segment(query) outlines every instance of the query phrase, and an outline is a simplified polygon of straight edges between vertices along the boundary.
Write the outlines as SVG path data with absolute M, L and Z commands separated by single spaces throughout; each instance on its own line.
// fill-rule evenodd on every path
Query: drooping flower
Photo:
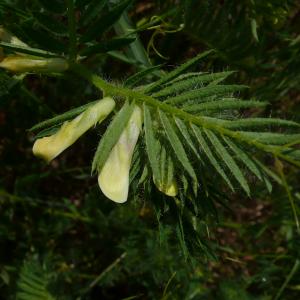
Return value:
M 19 55 L 17 56 L 8 56 L 3 59 L 0 63 L 0 67 L 16 73 L 28 72 L 53 73 L 57 73 L 65 71 L 68 69 L 68 64 L 66 60 L 62 58 L 35 58 L 31 56 L 23 56 Z
M 142 126 L 142 111 L 139 106 L 135 106 L 134 110 L 127 124 L 118 141 L 112 149 L 108 158 L 98 176 L 98 183 L 103 193 L 110 199 L 118 203 L 123 203 L 127 201 L 129 186 L 129 174 L 132 157 Z
M 115 102 L 111 97 L 106 97 L 99 101 L 95 104 L 90 107 L 71 121 L 66 121 L 56 133 L 50 136 L 41 138 L 35 141 L 33 148 L 33 152 L 35 156 L 40 157 L 44 159 L 49 162 L 59 155 L 63 151 L 70 146 L 82 135 L 89 129 L 97 124 L 102 122 L 111 112 L 115 106 Z

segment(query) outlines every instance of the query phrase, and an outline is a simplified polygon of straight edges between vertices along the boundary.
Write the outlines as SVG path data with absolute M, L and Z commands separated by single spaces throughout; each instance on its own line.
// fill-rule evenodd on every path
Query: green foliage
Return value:
M 17 284 L 18 291 L 16 295 L 16 299 L 21 300 L 37 300 L 42 299 L 49 300 L 53 300 L 58 299 L 51 295 L 51 294 L 48 290 L 49 279 L 47 278 L 47 274 L 36 261 L 32 260 L 33 261 L 26 261 L 20 271 L 20 276 L 19 280 Z
M 298 19 L 300 6 L 294 1 L 179 1 L 107 1 L 85 0 L 23 1 L 0 0 L 0 15 L 4 28 L 27 44 L 14 43 L 14 39 L 0 41 L 0 60 L 13 56 L 33 59 L 60 58 L 68 64 L 67 72 L 47 72 L 42 75 L 37 71 L 17 75 L 0 71 L 0 153 L 1 157 L 0 196 L 0 294 L 7 299 L 259 299 L 297 299 L 299 288 L 299 189 L 300 143 L 298 110 L 299 54 Z M 137 104 L 142 110 L 143 126 L 131 160 L 129 179 L 130 185 L 128 203 L 119 206 L 108 201 L 96 186 L 90 170 L 99 173 L 128 123 Z M 114 115 L 88 133 L 64 154 L 47 166 L 33 157 L 30 150 L 33 141 L 54 134 L 67 122 L 75 118 L 104 96 L 112 97 L 116 103 Z M 164 36 L 147 54 L 142 44 L 153 43 L 157 35 Z M 171 58 L 166 62 L 158 56 L 159 52 Z M 88 165 L 95 151 L 92 168 Z M 126 11 L 133 19 L 132 25 Z

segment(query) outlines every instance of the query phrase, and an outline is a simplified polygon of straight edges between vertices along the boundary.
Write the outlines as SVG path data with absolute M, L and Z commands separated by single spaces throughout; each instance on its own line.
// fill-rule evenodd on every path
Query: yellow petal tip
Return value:
M 128 184 L 126 179 L 126 177 L 124 182 L 115 182 L 111 180 L 109 176 L 107 176 L 106 171 L 105 173 L 101 173 L 98 177 L 98 183 L 101 190 L 106 197 L 113 201 L 117 203 L 124 203 L 127 201 L 128 193 Z

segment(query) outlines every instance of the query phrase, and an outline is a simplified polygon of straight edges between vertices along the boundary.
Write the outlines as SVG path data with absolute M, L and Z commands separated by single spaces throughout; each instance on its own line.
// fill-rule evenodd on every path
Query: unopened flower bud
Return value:
M 59 155 L 63 151 L 70 146 L 82 135 L 89 129 L 97 124 L 102 122 L 111 112 L 115 106 L 115 102 L 112 98 L 106 97 L 90 107 L 84 112 L 79 115 L 71 121 L 66 121 L 58 131 L 53 135 L 46 137 L 41 138 L 35 141 L 33 148 L 33 154 L 38 157 L 42 158 L 49 162 Z
M 98 177 L 98 183 L 103 193 L 110 199 L 118 203 L 123 203 L 127 201 L 129 186 L 129 174 L 132 157 L 139 135 L 142 125 L 142 111 L 140 107 L 136 106 L 127 124 L 118 141 L 113 148 Z
M 27 72 L 52 73 L 56 73 L 66 71 L 68 68 L 68 64 L 66 60 L 62 58 L 38 58 L 36 59 L 31 57 L 21 56 L 9 56 L 5 58 L 0 62 L 0 67 L 1 67 L 10 71 L 18 73 Z

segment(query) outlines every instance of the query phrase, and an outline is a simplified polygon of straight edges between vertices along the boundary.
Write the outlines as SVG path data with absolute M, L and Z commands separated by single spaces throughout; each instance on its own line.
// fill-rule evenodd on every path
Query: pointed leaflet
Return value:
M 231 120 L 224 120 L 215 118 L 207 117 L 205 118 L 209 121 L 210 121 L 216 125 L 219 125 L 226 128 L 235 129 L 253 129 L 263 127 L 271 126 L 290 127 L 299 127 L 300 125 L 300 124 L 293 121 L 286 120 L 273 118 L 250 118 Z
M 154 127 L 153 124 L 149 107 L 148 106 L 144 104 L 144 124 L 145 136 L 146 148 L 150 164 L 153 174 L 153 175 L 156 179 L 160 181 L 161 179 L 159 165 L 159 159 L 158 161 L 159 154 L 158 143 L 155 137 Z
M 118 140 L 123 131 L 131 116 L 134 108 L 134 103 L 130 104 L 126 101 L 122 108 L 116 115 L 108 127 L 106 131 L 100 141 L 92 162 L 92 172 L 96 171 L 100 171 L 108 157 L 111 151 L 111 150 Z
M 223 139 L 226 143 L 236 155 L 237 158 L 247 166 L 247 168 L 261 180 L 262 180 L 261 173 L 256 164 L 248 155 L 248 154 L 241 149 L 233 142 L 228 138 L 227 137 L 223 137 Z
M 229 138 L 225 137 L 223 137 L 224 140 L 227 144 L 232 150 L 234 152 L 235 152 L 240 161 L 242 161 L 252 173 L 256 175 L 257 179 L 258 178 L 265 183 L 267 189 L 270 193 L 272 190 L 272 185 L 269 179 L 263 171 L 262 167 L 258 164 L 256 159 L 255 158 L 253 159 L 245 152 L 232 142 Z
M 212 165 L 226 182 L 231 189 L 234 190 L 234 189 L 230 181 L 226 175 L 224 171 L 212 153 L 210 149 L 202 135 L 201 131 L 200 130 L 197 126 L 193 125 L 191 125 L 193 131 L 197 139 L 200 146 Z
M 201 164 L 201 165 L 205 165 L 204 164 L 202 157 L 200 156 L 200 152 L 197 148 L 193 140 L 193 136 L 191 136 L 191 134 L 186 125 L 183 121 L 178 118 L 175 118 L 175 122 L 178 128 L 181 133 L 187 144 L 195 155 L 198 160 Z M 207 193 L 207 189 L 204 176 L 203 175 L 200 171 L 199 174 L 204 187 L 204 189 Z
M 36 140 L 46 136 L 49 136 L 54 134 L 60 129 L 61 125 L 60 123 L 59 125 L 55 125 L 51 127 L 45 129 L 39 132 L 35 135 L 34 140 Z
M 169 196 L 173 197 L 177 195 L 178 191 L 177 183 L 174 177 L 174 167 L 172 158 L 167 152 L 166 146 L 162 142 L 161 146 L 159 163 L 160 165 L 160 171 L 161 177 L 160 181 L 155 178 L 154 179 L 155 184 L 160 191 Z
M 174 151 L 178 159 L 191 177 L 197 182 L 197 178 L 193 168 L 189 160 L 182 144 L 175 131 L 173 126 L 167 116 L 161 111 L 159 111 L 159 114 L 160 118 L 165 130 L 165 132 Z
M 198 159 L 201 160 L 199 153 L 196 148 L 188 130 L 184 122 L 178 118 L 175 118 L 175 122 L 179 130 L 189 146 L 192 150 Z
M 212 75 L 207 72 L 190 72 L 182 74 L 175 78 L 170 81 L 167 82 L 163 84 L 163 87 L 167 87 L 172 85 L 174 83 L 179 82 L 190 79 L 200 76 L 208 75 Z
M 209 86 L 201 88 L 194 90 L 188 91 L 179 95 L 180 96 L 171 97 L 166 100 L 166 103 L 174 105 L 175 104 L 183 104 L 183 103 L 188 101 L 195 100 L 196 103 L 201 101 L 201 99 L 211 97 L 221 96 L 225 96 L 230 94 L 234 92 L 240 91 L 248 87 L 240 85 L 217 85 L 215 86 Z
M 187 69 L 191 67 L 197 63 L 203 58 L 210 54 L 210 53 L 214 52 L 214 50 L 211 50 L 201 53 L 192 59 L 191 59 L 174 70 L 168 73 L 152 85 L 146 89 L 145 88 L 145 93 L 148 93 L 157 90 L 160 86 L 184 73 Z
M 214 147 L 216 152 L 218 153 L 220 157 L 225 163 L 229 169 L 236 179 L 240 184 L 247 194 L 248 196 L 250 193 L 250 189 L 246 179 L 243 174 L 239 167 L 236 163 L 231 155 L 224 146 L 219 140 L 218 138 L 212 131 L 204 129 L 204 131 L 211 143 Z
M 260 132 L 238 132 L 242 135 L 254 140 L 255 141 L 266 144 L 278 145 L 282 145 L 293 142 L 294 141 L 299 141 L 300 143 L 300 134 L 282 134 L 278 133 Z
M 186 112 L 197 113 L 195 112 L 208 111 L 222 110 L 231 109 L 235 109 L 248 108 L 255 107 L 253 108 L 263 107 L 267 105 L 269 103 L 265 102 L 248 100 L 225 99 L 221 99 L 223 100 L 208 102 L 203 103 L 188 105 L 186 105 L 182 107 Z
M 198 73 L 198 76 L 193 76 L 190 78 L 183 80 L 179 81 L 172 85 L 169 85 L 161 90 L 151 95 L 154 97 L 160 97 L 167 96 L 172 94 L 181 92 L 187 90 L 196 89 L 194 88 L 199 88 L 205 84 L 206 84 L 214 80 L 220 79 L 224 80 L 227 77 L 233 73 L 234 72 L 219 72 L 221 73 L 205 74 Z
M 39 130 L 58 124 L 63 122 L 69 119 L 73 118 L 78 115 L 84 111 L 90 106 L 94 104 L 100 100 L 97 100 L 76 108 L 70 110 L 62 114 L 49 119 L 37 124 L 28 130 L 32 131 Z
M 153 66 L 141 71 L 136 73 L 125 80 L 124 85 L 128 87 L 132 87 L 135 86 L 148 75 L 159 69 L 163 65 L 156 65 L 158 66 Z
M 34 48 L 28 46 L 24 46 L 12 44 L 11 43 L 3 42 L 0 41 L 0 46 L 6 49 L 20 53 L 28 54 L 30 55 L 42 57 L 46 57 L 46 58 L 51 57 L 55 57 L 59 56 L 57 54 L 46 51 L 40 49 Z

